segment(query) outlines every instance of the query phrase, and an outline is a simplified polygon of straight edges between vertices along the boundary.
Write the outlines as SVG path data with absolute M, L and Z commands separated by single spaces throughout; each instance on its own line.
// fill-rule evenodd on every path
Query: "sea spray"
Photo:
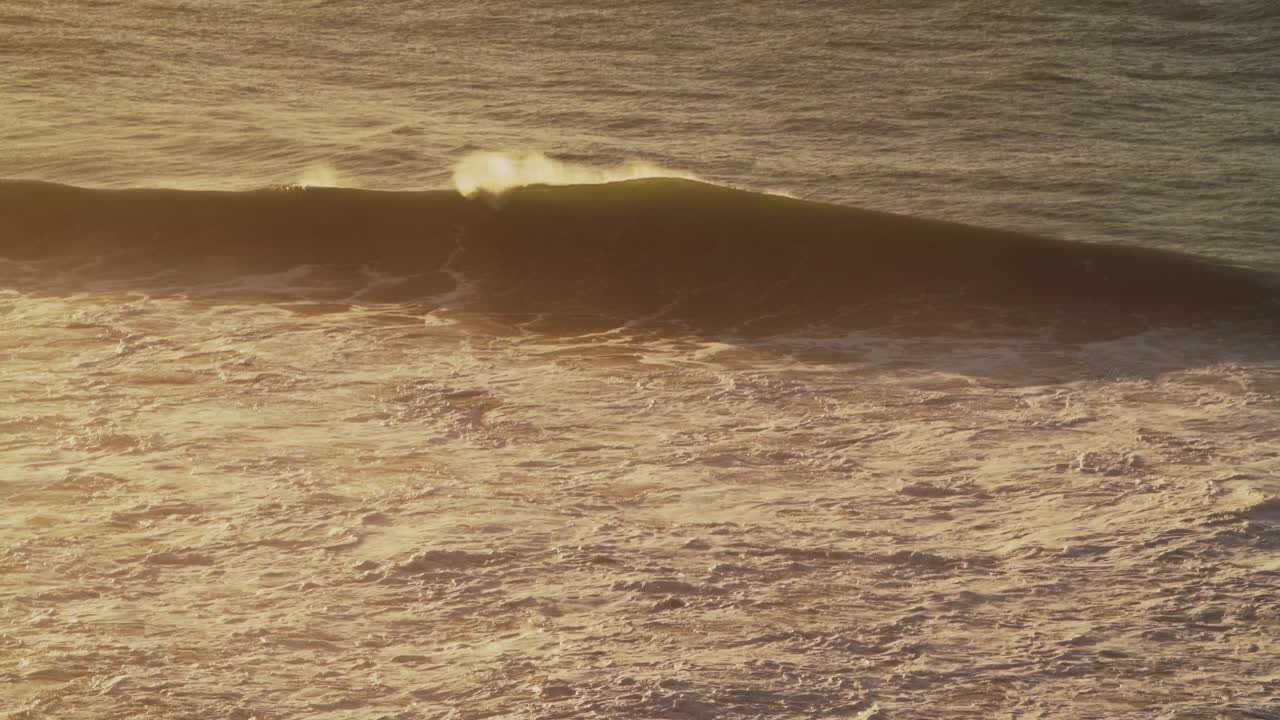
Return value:
M 698 179 L 696 175 L 683 171 L 669 169 L 647 161 L 633 160 L 610 167 L 599 167 L 556 160 L 538 152 L 480 152 L 469 154 L 454 166 L 453 185 L 464 196 L 471 197 L 481 193 L 500 194 L 518 187 L 530 185 L 571 185 L 594 184 L 646 178 L 663 177 Z

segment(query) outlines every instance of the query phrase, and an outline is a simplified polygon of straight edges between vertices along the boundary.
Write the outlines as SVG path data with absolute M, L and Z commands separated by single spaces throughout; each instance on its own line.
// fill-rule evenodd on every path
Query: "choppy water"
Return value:
M 15 717 L 462 718 L 1270 718 L 1280 703 L 1280 281 L 1280 135 L 1280 11 L 1267 2 L 527 2 L 0 2 L 0 307 L 0 710 Z M 630 159 L 708 181 L 648 178 L 591 187 L 527 187 L 464 198 L 451 189 L 509 184 L 511 167 L 475 151 L 545 152 L 569 165 L 525 162 L 531 175 L 591 179 Z

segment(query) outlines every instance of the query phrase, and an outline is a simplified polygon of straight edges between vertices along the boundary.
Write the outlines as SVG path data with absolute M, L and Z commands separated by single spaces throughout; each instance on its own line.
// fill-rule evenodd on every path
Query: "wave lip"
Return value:
M 815 324 L 861 326 L 916 322 L 922 328 L 949 328 L 996 317 L 1034 327 L 1052 317 L 1083 328 L 1247 319 L 1274 327 L 1280 292 L 1275 275 L 1167 251 L 1061 240 L 742 191 L 684 179 L 656 178 L 593 185 L 517 187 L 498 205 L 467 199 L 451 191 L 391 192 L 320 188 L 233 193 L 154 190 L 105 191 L 29 182 L 0 183 L 0 255 L 26 258 L 108 254 L 118 266 L 218 267 L 223 272 L 250 272 L 312 264 L 365 266 L 416 278 L 424 297 L 468 284 L 463 310 L 493 315 L 540 316 L 568 323 L 575 318 L 604 325 L 640 321 L 701 331 L 780 332 Z
M 537 152 L 515 153 L 480 152 L 467 155 L 454 167 L 453 180 L 455 189 L 464 196 L 471 197 L 481 194 L 499 195 L 519 187 L 534 185 L 551 185 L 556 186 L 598 184 L 646 178 L 671 178 L 698 179 L 695 175 L 665 168 L 646 161 L 631 161 L 612 167 L 601 168 L 559 161 Z

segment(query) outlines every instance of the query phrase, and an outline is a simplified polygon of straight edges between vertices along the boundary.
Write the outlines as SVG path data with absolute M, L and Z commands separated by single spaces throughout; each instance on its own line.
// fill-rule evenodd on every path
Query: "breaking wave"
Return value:
M 1080 243 L 742 191 L 684 179 L 654 178 L 594 185 L 520 187 L 510 191 L 499 206 L 447 191 L 389 192 L 317 187 L 239 192 L 193 192 L 166 190 L 93 190 L 36 182 L 0 182 L 0 255 L 17 259 L 100 257 L 93 272 L 182 273 L 187 277 L 280 271 L 305 265 L 355 269 L 401 278 L 393 297 L 491 317 L 538 318 L 548 327 L 616 326 L 620 323 L 672 326 L 701 331 L 776 333 L 822 324 L 843 327 L 902 325 L 922 331 L 952 330 L 991 320 L 1033 330 L 1053 321 L 1087 332 L 1115 335 L 1159 324 L 1242 321 L 1274 327 L 1280 292 L 1275 275 L 1166 251 L 1112 245 Z
M 516 188 L 532 185 L 551 185 L 555 186 L 597 184 L 648 178 L 680 178 L 694 180 L 698 179 L 695 175 L 662 167 L 646 161 L 631 161 L 616 166 L 603 168 L 557 160 L 537 152 L 513 153 L 480 152 L 467 155 L 454 167 L 453 182 L 456 191 L 469 198 L 481 193 L 501 194 Z

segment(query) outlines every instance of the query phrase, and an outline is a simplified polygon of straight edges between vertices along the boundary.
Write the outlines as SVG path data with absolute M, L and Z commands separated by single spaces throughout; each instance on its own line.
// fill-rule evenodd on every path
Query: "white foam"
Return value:
M 557 185 L 595 184 L 654 177 L 673 177 L 698 180 L 695 174 L 663 167 L 647 161 L 634 160 L 610 167 L 598 167 L 555 160 L 540 152 L 522 151 L 518 152 L 478 152 L 467 155 L 454 166 L 453 183 L 458 192 L 468 197 L 481 193 L 499 194 L 517 187 L 540 184 Z
M 306 167 L 296 183 L 300 188 L 317 187 L 340 187 L 340 181 L 338 171 L 330 164 L 325 162 L 311 163 Z

